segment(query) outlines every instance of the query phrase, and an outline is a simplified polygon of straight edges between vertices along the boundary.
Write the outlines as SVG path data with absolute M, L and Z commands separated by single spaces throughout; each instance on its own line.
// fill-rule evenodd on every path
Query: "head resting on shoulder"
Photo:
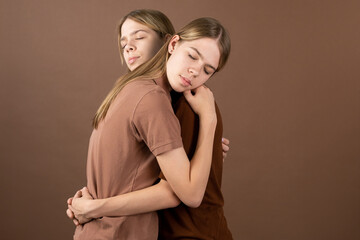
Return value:
M 110 105 L 120 91 L 128 83 L 140 79 L 152 79 L 161 77 L 166 75 L 167 64 L 171 54 L 169 50 L 169 47 L 173 38 L 177 35 L 179 43 L 192 41 L 202 39 L 212 39 L 216 41 L 219 52 L 218 64 L 212 75 L 223 68 L 227 61 L 230 53 L 231 43 L 229 35 L 225 28 L 215 19 L 206 17 L 204 18 L 199 18 L 194 20 L 185 26 L 170 39 L 166 43 L 153 58 L 141 65 L 134 70 L 126 74 L 118 79 L 113 88 L 103 102 L 95 115 L 93 123 L 94 128 L 97 128 L 99 122 L 105 117 Z
M 198 39 L 207 38 L 213 39 L 217 41 L 220 54 L 219 63 L 216 72 L 220 71 L 226 63 L 230 54 L 231 46 L 230 36 L 226 30 L 219 21 L 213 18 L 206 17 L 202 18 L 199 18 L 192 21 L 175 34 L 179 36 L 179 42 L 198 40 Z M 147 62 L 130 73 L 129 73 L 124 76 L 124 80 L 129 80 L 139 78 L 158 78 L 166 73 L 166 64 L 170 56 L 170 54 L 168 50 L 168 46 L 171 40 L 172 39 L 168 39 L 168 40 L 155 56 Z

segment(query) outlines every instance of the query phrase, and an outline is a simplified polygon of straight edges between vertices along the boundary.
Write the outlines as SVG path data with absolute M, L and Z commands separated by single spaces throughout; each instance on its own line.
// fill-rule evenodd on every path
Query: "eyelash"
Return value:
M 198 60 L 190 54 L 187 55 L 193 60 Z M 206 70 L 204 67 L 204 71 L 206 75 L 210 75 L 211 74 L 207 71 Z
M 188 56 L 193 60 L 198 60 L 190 54 Z
M 137 37 L 139 38 L 135 38 L 135 40 L 140 40 L 146 38 L 144 37 Z M 126 47 L 126 43 L 125 45 L 120 48 L 124 49 Z

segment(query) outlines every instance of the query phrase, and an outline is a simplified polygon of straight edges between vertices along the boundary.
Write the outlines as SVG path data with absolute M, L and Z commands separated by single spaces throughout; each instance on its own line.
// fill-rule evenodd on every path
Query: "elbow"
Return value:
M 183 201 L 184 204 L 191 208 L 196 208 L 200 206 L 202 202 L 203 198 L 203 194 L 202 196 L 193 196 L 185 201 Z
M 165 189 L 165 194 L 167 201 L 166 199 L 167 204 L 166 208 L 174 208 L 178 206 L 181 202 L 177 195 L 174 192 L 170 186 L 165 180 L 162 180 L 157 184 L 164 189 Z
M 171 191 L 168 197 L 168 201 L 167 199 L 168 204 L 168 208 L 174 208 L 178 206 L 181 202 L 181 201 L 176 194 L 172 191 Z
M 174 208 L 178 206 L 181 202 L 179 198 L 174 194 L 174 196 L 172 196 L 171 201 L 169 208 Z
M 194 202 L 190 204 L 187 204 L 188 207 L 193 208 L 198 208 L 200 206 L 201 202 Z

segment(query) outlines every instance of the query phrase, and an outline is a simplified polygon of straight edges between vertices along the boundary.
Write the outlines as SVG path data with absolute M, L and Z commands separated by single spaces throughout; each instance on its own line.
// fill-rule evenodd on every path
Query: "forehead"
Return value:
M 209 64 L 215 68 L 217 68 L 219 63 L 220 57 L 220 51 L 217 40 L 209 38 L 201 38 L 196 40 L 188 41 L 183 41 L 181 45 L 186 48 L 191 49 L 196 52 L 196 49 L 201 55 L 201 56 L 206 64 Z
M 143 30 L 150 33 L 153 32 L 155 33 L 155 31 L 154 31 L 145 25 L 143 24 L 128 18 L 129 19 L 126 19 L 122 25 L 121 30 L 121 36 L 125 36 L 129 35 L 135 31 L 139 30 Z

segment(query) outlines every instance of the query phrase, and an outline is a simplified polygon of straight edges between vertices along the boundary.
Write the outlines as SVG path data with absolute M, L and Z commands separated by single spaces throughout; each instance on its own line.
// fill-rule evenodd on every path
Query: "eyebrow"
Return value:
M 199 50 L 193 47 L 189 47 L 192 49 L 197 52 L 198 55 L 202 58 L 203 58 L 203 55 L 198 51 Z M 207 66 L 211 68 L 215 71 L 216 71 L 216 68 L 209 64 L 204 64 Z
M 143 32 L 148 33 L 148 31 L 141 29 L 137 30 L 136 30 L 131 33 L 130 34 L 130 35 L 134 35 L 138 33 L 139 32 Z M 122 41 L 126 38 L 124 37 L 122 37 L 121 36 L 120 41 Z

